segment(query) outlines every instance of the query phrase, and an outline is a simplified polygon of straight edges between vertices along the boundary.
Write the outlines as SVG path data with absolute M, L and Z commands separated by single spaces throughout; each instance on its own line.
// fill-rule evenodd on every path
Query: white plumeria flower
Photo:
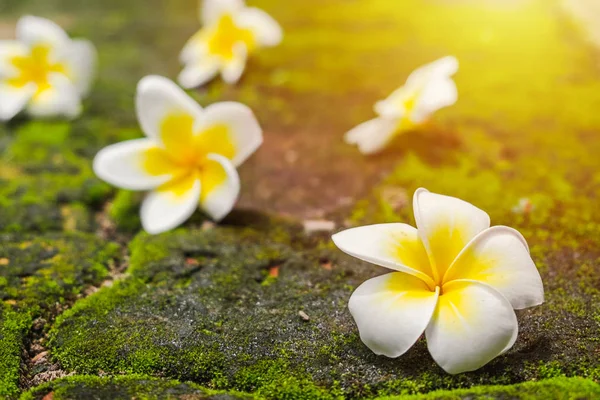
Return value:
M 93 77 L 97 58 L 94 46 L 87 40 L 71 40 L 62 28 L 50 20 L 32 16 L 25 16 L 18 21 L 16 29 L 16 40 L 0 40 L 0 120 L 10 120 L 21 111 L 25 110 L 34 117 L 64 116 L 72 119 L 81 113 L 81 98 L 88 93 Z
M 350 229 L 334 235 L 333 240 L 340 249 L 355 257 L 396 271 L 368 280 L 357 288 L 350 298 L 349 309 L 357 324 L 362 341 L 376 354 L 395 358 L 405 353 L 425 331 L 428 349 L 433 358 L 446 372 L 454 374 L 478 369 L 513 346 L 517 338 L 518 326 L 514 310 L 540 305 L 544 299 L 543 285 L 538 271 L 530 256 L 526 241 L 517 230 L 502 226 L 490 227 L 490 217 L 483 211 L 464 201 L 418 189 L 413 200 L 417 229 L 402 223 L 381 224 Z
M 363 154 L 374 154 L 384 149 L 397 134 L 411 129 L 423 123 L 435 112 L 445 107 L 453 105 L 458 99 L 457 89 L 452 77 L 458 71 L 458 60 L 452 56 L 447 56 L 417 69 L 408 78 L 404 86 L 392 93 L 387 99 L 376 103 L 375 110 L 379 117 L 359 125 L 345 134 L 345 141 L 349 144 L 355 144 Z
M 262 131 L 252 111 L 243 104 L 232 102 L 217 103 L 203 109 L 171 80 L 157 76 L 147 76 L 138 83 L 136 102 L 137 118 L 147 138 L 131 140 L 109 146 L 103 149 L 96 155 L 93 166 L 96 174 L 102 179 L 120 188 L 131 190 L 153 190 L 143 201 L 141 209 L 141 222 L 147 232 L 154 234 L 175 228 L 187 220 L 199 207 L 215 220 L 220 220 L 228 214 L 236 203 L 240 188 L 239 177 L 236 170 L 262 143 Z
M 212 79 L 219 73 L 224 81 L 230 84 L 236 83 L 241 77 L 245 69 L 247 57 L 258 48 L 276 46 L 281 42 L 283 34 L 280 26 L 275 20 L 262 10 L 246 6 L 244 0 L 204 0 L 201 9 L 201 20 L 204 27 L 192 37 L 185 46 L 180 55 L 180 61 L 184 64 L 184 68 L 179 77 L 179 83 L 186 88 L 193 88 L 201 85 Z

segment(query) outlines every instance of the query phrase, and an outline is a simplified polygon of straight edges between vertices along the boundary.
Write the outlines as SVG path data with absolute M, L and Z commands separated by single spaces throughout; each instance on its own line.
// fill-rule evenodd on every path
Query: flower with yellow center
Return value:
M 405 353 L 425 331 L 428 349 L 433 358 L 446 372 L 454 374 L 478 369 L 513 346 L 519 332 L 514 310 L 543 304 L 544 292 L 540 275 L 530 256 L 527 244 L 522 235 L 512 228 L 500 226 L 490 227 L 490 217 L 483 211 L 464 201 L 418 189 L 414 195 L 413 204 L 417 229 L 402 223 L 381 224 L 350 229 L 334 235 L 332 239 L 341 250 L 355 257 L 396 271 L 368 280 L 357 288 L 350 298 L 349 309 L 358 327 L 362 341 L 376 354 L 395 358 Z
M 385 100 L 376 103 L 375 110 L 379 117 L 361 124 L 345 134 L 346 143 L 357 145 L 363 154 L 373 154 L 381 151 L 399 134 L 414 128 L 423 123 L 436 111 L 454 104 L 457 100 L 457 88 L 451 77 L 458 71 L 458 61 L 453 56 L 448 56 L 417 69 L 408 78 L 404 86 L 395 91 Z
M 179 83 L 186 88 L 193 88 L 201 85 L 212 79 L 220 73 L 224 81 L 231 84 L 236 83 L 241 77 L 245 68 L 247 57 L 253 52 L 261 47 L 270 47 L 278 45 L 282 39 L 282 30 L 276 21 L 262 10 L 245 6 L 244 0 L 203 0 L 201 10 L 201 20 L 204 27 L 192 37 L 185 46 L 181 53 L 180 58 L 185 67 L 179 76 Z
M 199 207 L 215 220 L 220 220 L 230 212 L 237 200 L 240 188 L 239 177 L 236 170 L 262 143 L 262 131 L 251 110 L 240 103 L 229 102 L 217 103 L 203 109 L 171 80 L 157 76 L 149 76 L 142 79 L 138 85 L 136 101 L 137 116 L 146 138 L 126 141 L 106 147 L 97 154 L 94 161 L 94 171 L 102 179 L 120 188 L 131 190 L 153 190 L 143 201 L 141 209 L 141 221 L 145 230 L 153 234 L 163 232 L 176 227 L 188 219 Z
M 9 120 L 24 109 L 32 116 L 43 117 L 62 115 L 70 118 L 75 117 L 81 112 L 81 98 L 88 93 L 93 76 L 96 60 L 95 49 L 90 42 L 83 40 L 71 40 L 61 28 L 51 21 L 39 17 L 25 16 L 18 21 L 16 29 L 16 40 L 0 40 L 0 120 Z

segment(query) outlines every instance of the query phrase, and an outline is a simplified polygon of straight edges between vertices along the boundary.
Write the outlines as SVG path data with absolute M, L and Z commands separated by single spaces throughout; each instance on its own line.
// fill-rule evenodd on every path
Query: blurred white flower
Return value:
M 278 45 L 281 41 L 283 36 L 282 29 L 276 21 L 262 10 L 246 6 L 244 0 L 203 0 L 201 10 L 201 19 L 203 26 L 187 43 L 181 53 L 180 60 L 185 67 L 179 76 L 179 83 L 186 88 L 193 88 L 201 85 L 212 79 L 220 73 L 224 81 L 230 84 L 236 83 L 243 74 L 246 64 L 247 57 L 253 52 L 261 47 L 270 47 Z
M 142 203 L 141 214 L 142 225 L 147 232 L 154 234 L 175 228 L 187 220 L 199 207 L 215 220 L 220 220 L 228 214 L 236 203 L 240 188 L 239 177 L 236 170 L 262 143 L 262 131 L 251 110 L 243 104 L 232 102 L 217 103 L 203 109 L 171 80 L 157 76 L 147 76 L 138 83 L 136 102 L 137 116 L 146 138 L 131 140 L 109 146 L 103 149 L 96 155 L 93 166 L 96 174 L 105 181 L 120 188 L 131 190 L 152 190 Z
M 457 100 L 457 89 L 452 77 L 458 71 L 458 60 L 452 56 L 447 56 L 417 69 L 408 78 L 404 86 L 395 91 L 386 99 L 376 103 L 375 110 L 379 117 L 359 125 L 345 134 L 345 141 L 349 144 L 355 144 L 363 154 L 374 154 L 384 149 L 397 134 L 411 129 L 423 123 L 435 112 L 443 108 L 454 104 Z
M 518 334 L 517 318 L 513 310 L 540 305 L 545 300 L 542 280 L 529 254 L 527 243 L 521 234 L 512 228 L 500 226 L 490 227 L 490 217 L 483 211 L 464 201 L 418 189 L 413 198 L 415 218 L 418 230 L 406 224 L 394 223 L 360 227 L 343 231 L 333 236 L 333 241 L 343 251 L 362 260 L 396 271 L 369 280 L 360 285 L 350 298 L 349 307 L 358 327 L 362 341 L 376 354 L 395 358 L 403 354 L 425 333 L 428 348 L 433 358 L 446 372 L 454 374 L 478 369 L 513 346 Z
M 88 93 L 93 77 L 97 58 L 94 46 L 87 40 L 71 40 L 61 27 L 46 19 L 32 16 L 24 16 L 18 21 L 16 29 L 16 40 L 0 40 L 0 120 L 10 120 L 21 111 L 25 110 L 34 117 L 63 116 L 70 118 L 78 116 L 81 111 L 81 98 Z

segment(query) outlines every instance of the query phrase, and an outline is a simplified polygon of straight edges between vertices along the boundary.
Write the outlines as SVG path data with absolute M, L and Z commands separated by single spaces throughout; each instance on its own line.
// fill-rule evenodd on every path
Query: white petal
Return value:
M 29 50 L 25 44 L 16 41 L 8 40 L 0 40 L 0 79 L 3 78 L 12 77 L 18 74 L 18 70 L 12 65 L 11 61 L 14 57 L 21 56 L 25 56 L 28 54 Z
M 281 43 L 283 36 L 283 31 L 279 24 L 268 14 L 262 10 L 253 7 L 249 7 L 242 10 L 236 18 L 236 22 L 242 27 L 245 27 L 249 29 L 254 33 L 259 44 L 263 46 L 275 46 Z
M 438 291 L 431 291 L 420 279 L 399 272 L 395 272 L 377 277 L 369 280 L 360 285 L 351 296 L 348 307 L 358 327 L 361 339 L 375 354 L 391 357 L 397 357 L 403 354 L 416 342 L 430 322 L 435 309 L 438 297 Z
M 445 285 L 439 298 L 436 310 L 426 331 L 427 345 L 430 352 L 436 363 L 448 373 L 453 374 L 475 370 L 483 366 L 510 348 L 511 343 L 514 343 L 517 321 L 516 316 L 508 300 L 492 288 L 479 282 L 469 281 L 454 281 Z
M 424 189 L 419 189 L 414 193 L 413 204 L 415 218 L 419 234 L 428 253 L 433 270 L 436 275 L 436 280 L 443 277 L 445 272 L 465 246 L 478 234 L 490 226 L 490 220 L 488 214 L 469 203 L 459 199 L 452 197 L 431 193 Z
M 200 203 L 203 210 L 215 221 L 219 221 L 225 217 L 233 208 L 238 198 L 240 190 L 240 182 L 238 174 L 234 166 L 227 158 L 217 154 L 209 154 L 208 157 L 212 162 L 204 166 L 201 175 L 202 190 Z
M 33 96 L 37 89 L 36 85 L 32 83 L 20 88 L 5 84 L 0 84 L 0 120 L 7 121 L 11 119 L 22 110 L 23 110 Z
M 101 179 L 117 187 L 130 190 L 151 190 L 165 183 L 171 179 L 171 175 L 167 174 L 158 176 L 150 174 L 144 168 L 144 152 L 151 148 L 156 147 L 156 143 L 150 139 L 145 138 L 141 139 L 131 140 L 111 145 L 101 150 L 96 156 L 93 163 L 93 169 L 96 175 Z
M 232 59 L 227 62 L 223 67 L 221 72 L 222 78 L 225 82 L 229 84 L 233 84 L 237 83 L 243 74 L 246 64 L 248 52 L 245 43 L 240 42 L 235 44 L 233 50 L 233 55 Z
M 201 183 L 199 179 L 195 179 L 184 192 L 176 192 L 168 190 L 157 190 L 150 193 L 143 201 L 141 211 L 141 221 L 144 229 L 151 234 L 156 234 L 170 230 L 180 225 L 191 217 L 191 216 L 198 207 L 201 189 Z
M 338 248 L 350 255 L 368 262 L 415 276 L 428 283 L 434 289 L 436 285 L 431 278 L 431 272 L 427 254 L 416 229 L 409 225 L 401 223 L 390 223 L 386 224 L 371 225 L 348 229 L 333 235 L 332 239 Z
M 185 64 L 193 62 L 201 61 L 205 57 L 209 55 L 208 50 L 207 39 L 208 39 L 210 30 L 202 29 L 191 37 L 186 43 L 180 53 L 179 58 L 180 63 Z
M 433 80 L 426 84 L 420 95 L 414 110 L 411 116 L 411 120 L 416 123 L 424 122 L 431 114 L 441 109 L 455 104 L 458 98 L 458 94 L 456 86 L 452 78 L 444 78 Z
M 400 119 L 407 113 L 403 104 L 403 100 L 407 98 L 410 95 L 405 87 L 401 87 L 401 88 L 394 92 L 387 99 L 377 102 L 374 107 L 375 112 L 381 117 L 389 119 Z
M 178 77 L 178 81 L 181 86 L 187 89 L 190 89 L 198 87 L 213 79 L 218 74 L 220 65 L 216 59 L 206 58 L 201 61 L 194 61 L 185 66 Z
M 504 295 L 511 302 L 513 309 L 521 309 L 542 304 L 544 300 L 544 293 L 543 284 L 539 273 L 530 255 L 524 238 L 519 232 L 511 228 L 500 226 L 495 226 L 484 231 L 474 238 L 460 254 L 446 273 L 444 278 L 445 282 L 456 279 L 468 279 L 482 282 L 494 288 Z
M 68 50 L 65 53 L 66 62 L 69 69 L 69 75 L 75 84 L 81 96 L 87 95 L 89 91 L 95 74 L 95 70 L 97 62 L 97 55 L 96 50 L 93 44 L 86 40 L 75 40 L 70 43 Z
M 220 17 L 224 14 L 229 14 L 233 15 L 242 10 L 245 6 L 244 0 L 204 0 L 202 4 L 201 13 L 201 21 L 206 26 L 211 25 L 219 20 Z
M 198 118 L 202 115 L 202 108 L 176 84 L 167 78 L 152 75 L 144 77 L 138 84 L 136 98 L 136 109 L 138 120 L 145 134 L 149 137 L 160 141 L 160 126 L 165 117 L 171 114 L 183 113 Z
M 230 137 L 225 139 L 231 141 L 235 150 L 235 154 L 231 157 L 231 161 L 235 167 L 240 165 L 258 149 L 263 141 L 262 130 L 251 109 L 243 104 L 234 102 L 221 102 L 208 106 L 205 110 L 204 114 L 195 128 L 196 131 L 201 131 L 212 126 L 219 125 L 227 126 Z M 207 149 L 209 152 L 213 149 Z
M 77 89 L 69 79 L 65 75 L 57 73 L 53 73 L 49 76 L 48 81 L 51 87 L 33 96 L 27 108 L 27 112 L 32 116 L 42 118 L 58 116 L 63 116 L 69 118 L 75 118 L 81 113 L 82 109 L 81 101 L 79 93 Z
M 425 65 L 415 70 L 408 78 L 406 82 L 406 86 L 421 86 L 424 81 L 433 80 L 444 77 L 448 78 L 454 75 L 458 71 L 459 63 L 455 56 L 447 56 Z
M 46 44 L 60 48 L 66 46 L 70 40 L 68 36 L 62 28 L 54 22 L 47 19 L 33 16 L 25 16 L 20 18 L 16 27 L 16 38 L 20 41 L 30 45 L 41 44 Z
M 361 124 L 357 126 L 345 134 L 344 139 L 348 144 L 354 144 L 358 145 L 359 151 L 364 154 L 368 155 L 377 153 L 383 150 L 392 140 L 400 124 L 399 120 L 382 118 L 377 118 Z

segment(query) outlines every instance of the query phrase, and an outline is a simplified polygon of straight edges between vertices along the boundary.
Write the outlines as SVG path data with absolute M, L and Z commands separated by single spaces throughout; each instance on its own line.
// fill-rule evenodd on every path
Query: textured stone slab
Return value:
M 366 396 L 418 392 L 488 383 L 506 384 L 567 374 L 598 377 L 598 303 L 587 295 L 589 276 L 573 277 L 569 285 L 552 277 L 552 270 L 543 272 L 550 291 L 546 306 L 520 312 L 520 337 L 513 349 L 477 372 L 452 376 L 445 374 L 433 361 L 427 352 L 424 340 L 420 340 L 407 354 L 395 360 L 375 356 L 361 342 L 346 305 L 353 288 L 366 279 L 384 271 L 341 255 L 327 244 L 316 249 L 284 231 L 262 232 L 237 228 L 217 228 L 210 230 L 180 231 L 154 237 L 140 235 L 131 245 L 130 278 L 81 301 L 62 315 L 51 333 L 50 350 L 64 368 L 82 373 L 115 372 L 123 371 L 162 374 L 218 388 L 254 392 L 273 398 L 288 395 L 356 398 Z M 566 261 L 563 253 L 546 255 Z

